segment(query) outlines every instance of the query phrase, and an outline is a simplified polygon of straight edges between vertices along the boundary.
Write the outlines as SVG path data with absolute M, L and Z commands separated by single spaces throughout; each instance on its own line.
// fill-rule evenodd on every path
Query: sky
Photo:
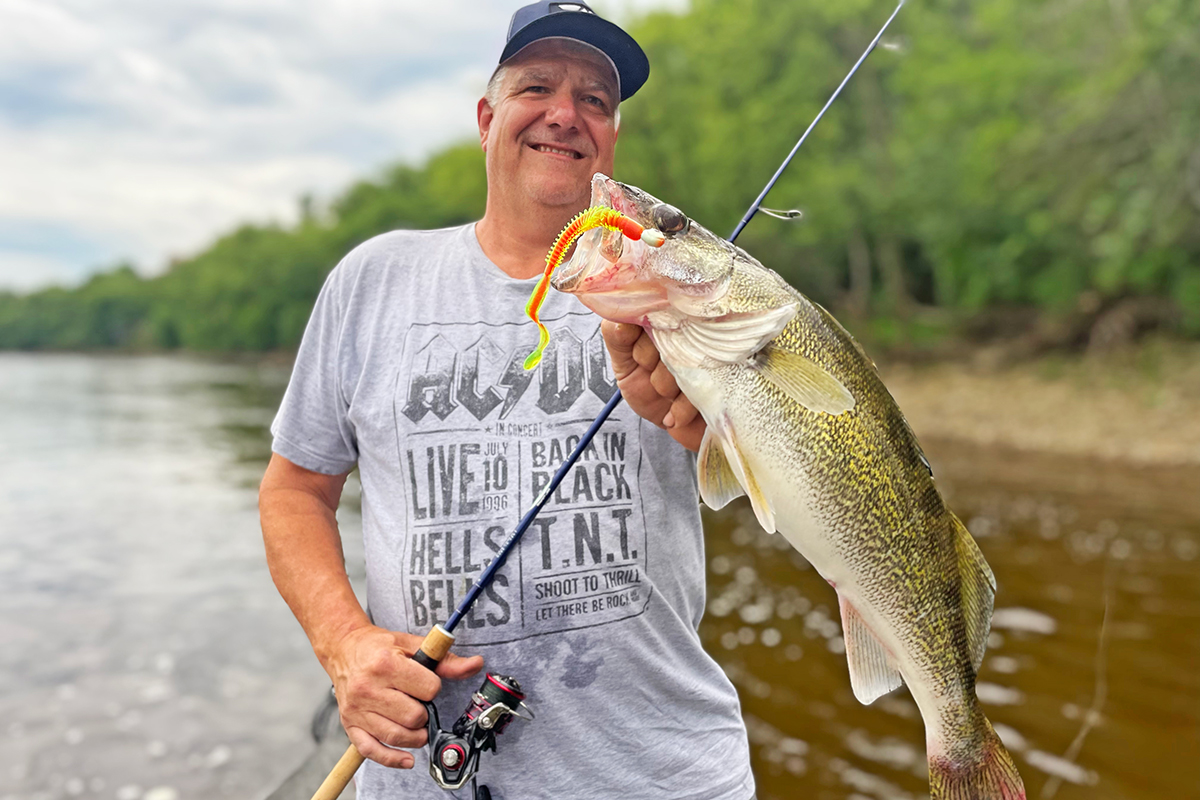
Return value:
M 128 261 L 144 274 L 162 272 L 173 258 L 189 256 L 241 222 L 292 222 L 301 196 L 330 199 L 357 179 L 371 177 L 397 161 L 417 162 L 448 143 L 476 136 L 475 105 L 501 51 L 510 16 L 521 0 L 7 0 L 0 0 L 0 289 L 23 292 L 53 284 L 75 285 L 97 271 Z M 687 0 L 596 0 L 594 9 L 620 23 L 650 8 L 684 8 Z

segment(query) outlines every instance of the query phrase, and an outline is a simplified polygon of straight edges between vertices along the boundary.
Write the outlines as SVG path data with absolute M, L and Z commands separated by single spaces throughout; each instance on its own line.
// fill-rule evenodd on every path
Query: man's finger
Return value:
M 681 393 L 674 377 L 663 362 L 659 362 L 650 375 L 650 383 L 654 390 L 662 397 L 669 399 L 674 399 Z
M 440 662 L 436 671 L 439 676 L 443 678 L 458 680 L 464 679 L 476 674 L 482 669 L 484 662 L 482 656 L 463 657 L 452 653 Z
M 427 720 L 427 714 L 424 705 L 402 689 L 387 689 L 378 692 L 369 702 L 361 702 L 352 707 L 348 706 L 341 708 L 344 726 L 364 724 L 364 720 L 374 713 L 404 727 L 415 729 L 423 728 Z M 370 725 L 364 729 L 371 733 Z
M 638 363 L 634 360 L 631 350 L 633 345 L 638 339 L 642 331 L 638 326 L 613 323 L 606 320 L 601 322 L 601 331 L 612 362 L 614 373 L 618 380 L 623 379 L 638 369 Z
M 675 397 L 669 413 L 672 418 L 672 422 L 671 427 L 684 427 L 690 424 L 695 420 L 699 413 L 695 407 L 684 394 L 680 393 Z
M 405 659 L 399 666 L 391 681 L 391 687 L 419 700 L 432 701 L 441 689 L 441 681 L 437 675 L 414 661 Z
M 629 350 L 642 333 L 642 328 L 637 325 L 613 322 L 608 320 L 602 320 L 601 325 L 602 336 L 607 346 L 611 349 Z
M 370 727 L 373 737 L 379 742 L 392 748 L 417 748 L 422 747 L 428 742 L 428 733 L 424 726 L 406 727 L 377 713 L 369 712 L 363 718 L 363 723 Z
M 413 755 L 403 750 L 393 750 L 383 745 L 373 736 L 358 726 L 351 726 L 347 731 L 347 735 L 361 755 L 388 767 L 403 769 L 409 769 L 413 767 L 415 760 Z
M 637 364 L 648 371 L 653 371 L 660 361 L 659 352 L 648 334 L 643 331 L 632 347 L 632 355 Z

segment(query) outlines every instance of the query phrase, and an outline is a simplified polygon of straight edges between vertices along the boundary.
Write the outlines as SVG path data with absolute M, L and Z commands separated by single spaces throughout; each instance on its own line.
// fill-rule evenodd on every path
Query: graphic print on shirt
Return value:
M 436 323 L 412 325 L 405 336 L 394 398 L 398 455 L 405 488 L 409 525 L 400 548 L 408 629 L 420 632 L 448 618 L 483 569 L 487 566 L 616 388 L 596 317 L 585 311 L 545 321 L 552 337 L 539 368 L 526 372 L 521 364 L 537 342 L 532 326 L 515 323 Z M 637 478 L 641 464 L 638 418 L 625 406 L 611 416 L 524 535 L 518 547 L 455 631 L 461 643 L 492 644 L 612 622 L 642 613 L 649 600 L 645 520 Z

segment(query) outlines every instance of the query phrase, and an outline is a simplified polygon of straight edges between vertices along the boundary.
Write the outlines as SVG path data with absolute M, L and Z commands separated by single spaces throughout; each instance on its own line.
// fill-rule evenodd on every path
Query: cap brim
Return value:
M 647 80 L 649 73 L 649 63 L 647 57 L 635 40 L 618 26 L 593 14 L 577 12 L 561 12 L 539 18 L 517 32 L 507 43 L 499 59 L 502 64 L 530 44 L 543 38 L 560 37 L 574 39 L 594 47 L 607 55 L 617 69 L 622 102 L 632 96 Z

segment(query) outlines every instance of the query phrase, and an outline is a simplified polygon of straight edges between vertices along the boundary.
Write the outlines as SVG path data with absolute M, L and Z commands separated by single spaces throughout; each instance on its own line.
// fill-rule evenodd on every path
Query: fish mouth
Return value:
M 555 289 L 578 296 L 583 303 L 604 318 L 620 322 L 642 322 L 647 314 L 667 306 L 667 297 L 662 285 L 644 280 L 640 267 L 651 250 L 643 242 L 626 239 L 620 232 L 594 228 L 581 236 L 570 259 L 556 270 L 551 282 Z M 625 196 L 621 184 L 602 173 L 596 173 L 592 180 L 591 206 L 610 208 L 636 220 L 640 215 L 635 203 Z
M 594 229 L 583 234 L 576 243 L 571 257 L 556 270 L 551 282 L 553 288 L 566 293 L 582 294 L 596 289 L 596 273 L 606 268 L 599 261 L 616 263 L 624 250 L 623 243 L 614 258 L 605 258 L 600 251 L 605 239 L 606 229 Z M 621 207 L 623 199 L 617 182 L 598 172 L 593 175 L 590 207 L 606 207 L 625 213 Z M 608 250 L 610 256 L 616 248 L 610 246 Z

